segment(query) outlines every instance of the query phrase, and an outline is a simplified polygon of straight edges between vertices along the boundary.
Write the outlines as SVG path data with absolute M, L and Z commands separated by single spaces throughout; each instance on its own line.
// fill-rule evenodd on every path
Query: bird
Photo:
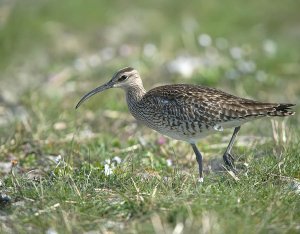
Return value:
M 137 121 L 158 132 L 164 135 L 177 140 L 184 141 L 191 145 L 195 155 L 198 164 L 199 178 L 199 182 L 203 182 L 203 157 L 196 144 L 202 138 L 214 133 L 222 131 L 227 128 L 234 128 L 233 133 L 228 145 L 223 155 L 223 159 L 226 167 L 235 173 L 237 173 L 234 163 L 234 158 L 231 152 L 234 142 L 242 125 L 248 122 L 265 117 L 284 117 L 296 114 L 291 108 L 296 104 L 282 103 L 275 103 L 261 102 L 239 97 L 214 88 L 190 84 L 172 84 L 155 87 L 147 92 L 144 87 L 141 77 L 138 71 L 131 67 L 125 67 L 116 72 L 108 82 L 96 88 L 84 95 L 76 105 L 76 109 L 85 101 L 96 94 L 111 88 L 120 88 L 124 90 L 129 111 Z

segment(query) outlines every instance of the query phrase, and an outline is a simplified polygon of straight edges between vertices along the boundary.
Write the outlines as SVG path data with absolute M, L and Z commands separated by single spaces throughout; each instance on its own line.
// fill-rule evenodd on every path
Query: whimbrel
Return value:
M 224 92 L 217 89 L 188 84 L 178 84 L 161 86 L 154 88 L 147 92 L 143 86 L 142 80 L 137 70 L 130 67 L 126 67 L 115 73 L 110 81 L 103 85 L 96 88 L 83 96 L 76 106 L 76 109 L 86 100 L 95 94 L 111 88 L 122 88 L 126 94 L 126 98 L 129 110 L 136 119 L 150 128 L 162 134 L 175 139 L 187 142 L 191 145 L 196 156 L 200 176 L 199 181 L 203 182 L 203 171 L 202 156 L 196 145 L 197 141 L 201 138 L 215 132 L 221 131 L 225 128 L 234 128 L 233 134 L 223 155 L 223 159 L 226 166 L 235 171 L 234 160 L 231 151 L 233 144 L 242 124 L 257 119 L 268 116 L 286 116 L 293 115 L 295 112 L 290 109 L 294 104 L 269 103 L 256 101 L 238 97 Z

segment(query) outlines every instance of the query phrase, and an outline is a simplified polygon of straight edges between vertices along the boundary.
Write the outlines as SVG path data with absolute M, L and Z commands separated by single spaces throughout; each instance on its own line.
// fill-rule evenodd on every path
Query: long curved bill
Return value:
M 92 96 L 96 94 L 105 90 L 113 87 L 111 83 L 109 82 L 103 85 L 98 87 L 84 95 L 77 104 L 75 108 L 77 109 L 81 104 Z

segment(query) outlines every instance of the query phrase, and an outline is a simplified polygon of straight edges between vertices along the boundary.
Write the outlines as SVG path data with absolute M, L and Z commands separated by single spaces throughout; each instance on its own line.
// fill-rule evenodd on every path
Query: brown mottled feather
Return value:
M 178 140 L 184 140 L 190 142 L 195 142 L 199 139 L 207 135 L 216 131 L 221 131 L 225 128 L 237 127 L 249 121 L 266 116 L 286 116 L 295 114 L 289 109 L 294 104 L 280 104 L 259 102 L 235 96 L 216 89 L 194 85 L 184 84 L 176 84 L 174 85 L 168 85 L 157 87 L 147 92 L 136 89 L 127 91 L 127 101 L 129 109 L 133 116 L 147 126 L 163 134 Z M 137 92 L 141 92 L 139 95 Z
M 202 118 L 209 122 L 215 122 L 229 121 L 233 119 L 268 116 L 286 116 L 295 114 L 289 108 L 295 105 L 291 104 L 286 104 L 268 103 L 260 102 L 238 97 L 213 88 L 204 87 L 195 85 L 179 84 L 174 85 L 166 85 L 155 88 L 146 93 L 142 101 L 148 103 L 148 106 L 156 109 L 157 112 L 159 108 L 162 112 L 167 111 L 172 115 L 172 111 L 179 109 L 186 111 L 181 111 L 182 117 L 185 119 L 189 117 L 189 119 Z

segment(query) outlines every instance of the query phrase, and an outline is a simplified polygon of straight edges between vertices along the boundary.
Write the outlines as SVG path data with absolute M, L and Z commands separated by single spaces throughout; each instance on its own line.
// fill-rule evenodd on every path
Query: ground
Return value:
M 217 1 L 145 1 L 131 3 L 127 1 L 96 1 L 70 0 L 62 1 L 14 0 L 0 3 L 0 190 L 0 229 L 2 233 L 232 233 L 300 233 L 300 227 L 300 127 L 299 107 L 300 93 L 300 47 L 299 12 L 300 4 L 296 1 L 259 1 L 239 2 L 231 0 Z M 196 160 L 191 148 L 188 144 L 166 138 L 138 124 L 129 114 L 122 90 L 109 90 L 92 98 L 76 111 L 74 107 L 83 94 L 109 80 L 115 71 L 125 66 L 133 66 L 141 72 L 146 89 L 167 83 L 192 83 L 218 88 L 236 95 L 253 99 L 272 102 L 295 103 L 296 115 L 290 117 L 259 120 L 242 127 L 233 150 L 239 170 L 237 177 L 231 174 L 223 168 L 222 156 L 233 130 L 226 130 L 199 141 L 198 146 L 204 156 L 205 179 L 203 184 L 199 184 Z

